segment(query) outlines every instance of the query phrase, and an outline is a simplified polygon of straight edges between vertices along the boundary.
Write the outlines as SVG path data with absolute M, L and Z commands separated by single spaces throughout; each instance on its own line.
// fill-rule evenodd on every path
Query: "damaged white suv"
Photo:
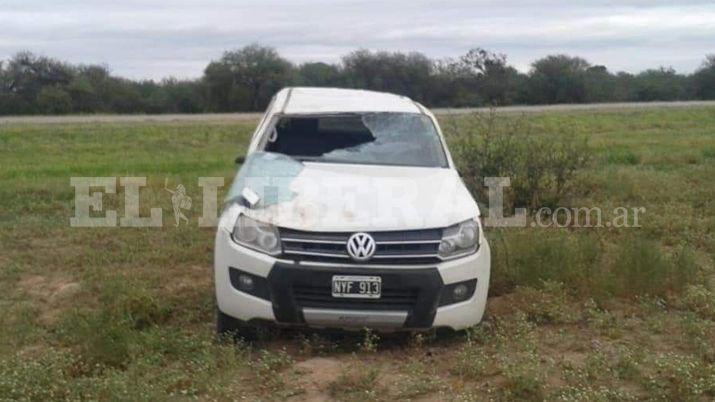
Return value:
M 490 250 L 481 226 L 479 209 L 456 171 L 435 117 L 425 107 L 403 96 L 369 91 L 326 88 L 285 88 L 276 94 L 252 137 L 247 156 L 232 185 L 220 218 L 215 243 L 215 284 L 217 303 L 217 329 L 220 333 L 249 330 L 256 323 L 266 322 L 323 328 L 397 330 L 421 330 L 436 327 L 463 329 L 481 321 L 485 309 L 490 272 Z

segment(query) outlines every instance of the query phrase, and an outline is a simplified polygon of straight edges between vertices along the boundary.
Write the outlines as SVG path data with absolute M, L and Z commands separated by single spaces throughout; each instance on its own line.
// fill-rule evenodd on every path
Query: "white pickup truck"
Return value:
M 297 87 L 283 89 L 275 95 L 252 138 L 246 156 L 230 190 L 219 223 L 215 243 L 215 283 L 218 333 L 233 332 L 246 336 L 257 322 L 346 329 L 370 328 L 384 331 L 413 330 L 447 327 L 457 330 L 479 323 L 484 314 L 490 274 L 490 249 L 481 227 L 479 208 L 457 173 L 435 117 L 429 110 L 408 98 L 392 94 L 360 90 Z

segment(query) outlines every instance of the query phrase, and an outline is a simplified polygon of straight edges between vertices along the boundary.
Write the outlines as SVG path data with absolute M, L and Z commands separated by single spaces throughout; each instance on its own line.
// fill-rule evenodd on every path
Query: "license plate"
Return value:
M 338 298 L 380 298 L 381 294 L 381 277 L 375 276 L 339 276 L 337 275 L 332 277 L 332 296 Z

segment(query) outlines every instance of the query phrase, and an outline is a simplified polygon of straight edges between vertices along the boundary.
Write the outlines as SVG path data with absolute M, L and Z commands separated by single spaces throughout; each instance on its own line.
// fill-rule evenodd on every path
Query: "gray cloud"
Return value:
M 593 63 L 604 64 L 612 70 L 638 71 L 663 65 L 685 72 L 695 70 L 707 53 L 715 52 L 712 46 L 715 35 L 715 4 L 709 1 L 683 1 L 677 4 L 670 1 L 521 1 L 450 1 L 440 2 L 416 0 L 380 1 L 242 1 L 215 0 L 202 2 L 176 1 L 54 1 L 25 0 L 0 3 L 0 60 L 23 49 L 78 63 L 100 63 L 109 65 L 115 73 L 135 78 L 197 77 L 210 60 L 218 58 L 223 51 L 256 41 L 273 46 L 292 61 L 339 61 L 341 55 L 360 47 L 387 50 L 416 50 L 433 57 L 458 56 L 476 45 L 507 54 L 509 61 L 521 70 L 528 70 L 530 62 L 547 54 L 566 53 L 584 57 Z

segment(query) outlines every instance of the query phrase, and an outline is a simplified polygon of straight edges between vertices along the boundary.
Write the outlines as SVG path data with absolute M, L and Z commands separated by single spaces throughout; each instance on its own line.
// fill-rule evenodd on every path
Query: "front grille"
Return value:
M 299 285 L 295 284 L 292 288 L 294 298 L 301 307 L 332 308 L 343 309 L 361 309 L 406 311 L 412 309 L 419 295 L 419 289 L 413 288 L 389 288 L 383 287 L 381 290 L 381 296 L 379 299 L 333 298 L 330 286 L 321 286 Z
M 423 230 L 395 231 L 369 232 L 377 244 L 375 253 L 366 264 L 430 264 L 439 262 L 438 249 L 442 236 L 442 229 L 425 229 Z M 354 262 L 347 253 L 346 244 L 348 239 L 354 232 L 311 232 L 280 228 L 280 233 L 283 249 L 284 258 L 305 261 L 310 261 L 340 263 L 349 263 Z

